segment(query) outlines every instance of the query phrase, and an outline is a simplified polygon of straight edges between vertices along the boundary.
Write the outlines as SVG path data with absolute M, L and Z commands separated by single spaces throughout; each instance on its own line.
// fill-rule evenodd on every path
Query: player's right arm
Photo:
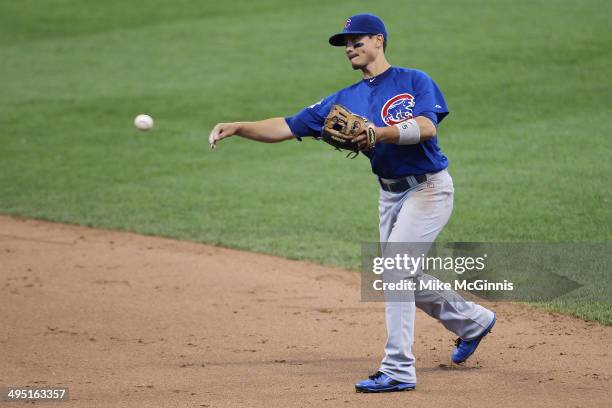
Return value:
M 285 119 L 281 117 L 252 122 L 218 123 L 213 129 L 209 137 L 209 141 L 211 148 L 215 148 L 218 141 L 231 136 L 237 135 L 249 139 L 261 142 L 270 143 L 279 142 L 295 138 Z

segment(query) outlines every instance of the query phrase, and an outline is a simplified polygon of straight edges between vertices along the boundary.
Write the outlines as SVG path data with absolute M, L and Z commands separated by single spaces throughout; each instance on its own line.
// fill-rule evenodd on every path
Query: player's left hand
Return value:
M 356 137 L 351 140 L 351 142 L 357 144 L 360 151 L 366 151 L 371 150 L 374 146 L 377 140 L 376 133 L 376 127 L 372 124 L 368 124 L 366 128 L 365 132 Z
M 334 104 L 330 110 L 325 120 L 321 134 L 321 139 L 337 149 L 349 150 L 354 153 L 353 158 L 361 151 L 366 150 L 370 150 L 374 145 L 376 141 L 376 128 L 364 117 L 353 113 L 345 107 L 339 104 Z

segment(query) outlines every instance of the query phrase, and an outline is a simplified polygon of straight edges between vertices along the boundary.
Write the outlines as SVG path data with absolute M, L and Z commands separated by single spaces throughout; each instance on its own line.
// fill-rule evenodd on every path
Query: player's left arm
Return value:
M 414 119 L 418 126 L 420 134 L 420 143 L 434 137 L 437 135 L 437 129 L 432 120 L 424 116 L 416 116 Z M 398 144 L 400 135 L 399 127 L 395 126 L 390 126 L 386 127 L 376 127 L 376 142 Z
M 437 135 L 437 128 L 432 120 L 425 116 L 418 116 L 413 119 L 418 127 L 419 137 L 418 143 L 431 139 Z M 375 127 L 376 137 L 376 143 L 382 143 L 399 144 L 400 138 L 400 129 L 396 126 L 389 126 L 387 127 Z M 361 145 L 365 143 L 366 138 L 366 134 L 363 134 L 353 139 L 352 141 Z

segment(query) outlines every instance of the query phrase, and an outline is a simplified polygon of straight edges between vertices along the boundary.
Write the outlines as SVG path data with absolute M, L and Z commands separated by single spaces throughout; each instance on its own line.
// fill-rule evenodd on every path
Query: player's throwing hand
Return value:
M 218 123 L 213 129 L 210 134 L 209 139 L 210 148 L 214 150 L 217 146 L 217 142 L 224 138 L 229 137 L 235 135 L 238 131 L 239 126 L 238 123 Z

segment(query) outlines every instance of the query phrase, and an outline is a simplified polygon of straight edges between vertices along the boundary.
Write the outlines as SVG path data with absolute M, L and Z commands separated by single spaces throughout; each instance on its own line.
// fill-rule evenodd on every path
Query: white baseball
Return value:
M 144 114 L 139 114 L 134 120 L 134 124 L 136 128 L 142 131 L 147 131 L 151 129 L 152 129 L 154 122 L 152 117 L 148 115 Z

